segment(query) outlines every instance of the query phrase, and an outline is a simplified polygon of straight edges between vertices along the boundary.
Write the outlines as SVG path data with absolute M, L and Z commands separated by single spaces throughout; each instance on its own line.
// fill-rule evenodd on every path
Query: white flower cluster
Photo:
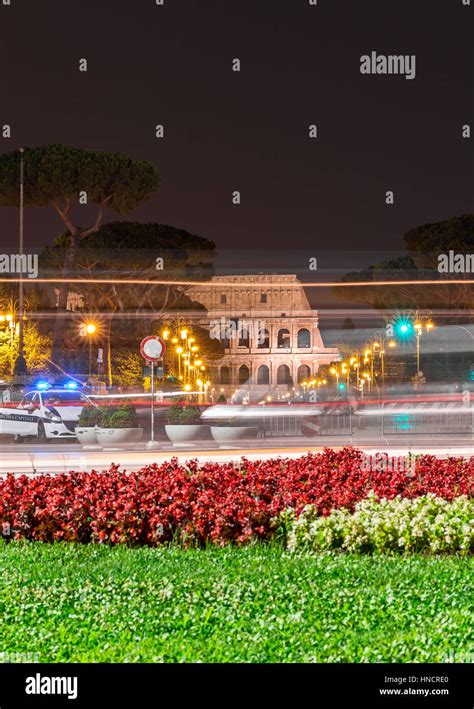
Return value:
M 299 517 L 285 513 L 286 522 L 289 526 L 287 540 L 289 549 L 311 548 L 316 551 L 323 551 L 339 549 L 358 553 L 383 552 L 419 552 L 468 554 L 474 550 L 474 501 L 466 496 L 460 496 L 451 501 L 430 494 L 411 499 L 399 497 L 379 500 L 373 495 L 356 504 L 353 513 L 346 509 L 334 510 L 327 516 L 319 516 L 314 506 L 307 506 Z

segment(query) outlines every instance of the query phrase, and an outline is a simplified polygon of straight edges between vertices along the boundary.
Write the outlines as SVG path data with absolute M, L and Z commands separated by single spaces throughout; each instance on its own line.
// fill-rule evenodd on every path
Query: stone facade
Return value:
M 227 395 L 242 392 L 252 392 L 252 399 L 259 398 L 266 393 L 283 393 L 298 385 L 302 380 L 315 377 L 321 364 L 327 364 L 338 358 L 338 348 L 325 348 L 319 329 L 317 311 L 311 309 L 303 287 L 294 285 L 300 283 L 295 275 L 247 275 L 241 276 L 217 276 L 212 278 L 213 287 L 194 286 L 186 293 L 194 300 L 202 304 L 207 311 L 206 323 L 212 337 L 218 337 L 226 345 L 224 357 L 211 369 L 211 381 L 217 390 L 223 390 Z

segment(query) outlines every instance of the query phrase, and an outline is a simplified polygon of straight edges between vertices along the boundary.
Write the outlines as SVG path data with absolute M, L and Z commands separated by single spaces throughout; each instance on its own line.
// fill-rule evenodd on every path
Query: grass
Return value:
M 276 547 L 212 548 L 204 551 L 173 548 L 153 549 L 11 542 L 0 546 L 0 646 L 3 651 L 38 653 L 38 662 L 426 662 L 466 661 L 472 646 L 472 560 L 453 557 L 324 555 L 290 554 Z

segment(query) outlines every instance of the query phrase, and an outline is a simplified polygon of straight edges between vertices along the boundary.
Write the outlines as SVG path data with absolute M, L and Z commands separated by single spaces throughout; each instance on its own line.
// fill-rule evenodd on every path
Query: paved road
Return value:
M 206 441 L 194 447 L 176 448 L 162 441 L 159 451 L 146 451 L 143 445 L 130 449 L 100 450 L 86 450 L 78 444 L 67 443 L 33 444 L 0 444 L 0 475 L 10 472 L 18 474 L 56 473 L 70 470 L 87 471 L 92 469 L 101 470 L 107 469 L 111 463 L 115 463 L 128 470 L 135 470 L 152 463 L 161 463 L 175 456 L 182 462 L 195 458 L 200 462 L 225 462 L 237 460 L 243 456 L 249 459 L 266 459 L 279 456 L 296 458 L 308 451 L 317 452 L 328 446 L 336 448 L 351 444 L 350 440 L 343 440 L 340 436 L 316 440 L 280 438 L 249 441 L 247 447 L 222 449 Z M 449 437 L 413 437 L 409 439 L 353 439 L 352 444 L 372 455 L 381 451 L 386 451 L 392 456 L 405 456 L 410 452 L 415 455 L 428 452 L 441 457 L 452 455 L 461 455 L 467 457 L 474 455 L 474 442 L 465 436 L 454 440 Z

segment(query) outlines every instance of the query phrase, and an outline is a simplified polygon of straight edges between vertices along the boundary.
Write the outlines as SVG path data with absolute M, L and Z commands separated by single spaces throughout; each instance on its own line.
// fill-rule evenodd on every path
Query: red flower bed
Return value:
M 200 467 L 194 460 L 183 466 L 175 459 L 161 465 L 150 465 L 137 472 L 128 473 L 113 465 L 108 471 L 85 473 L 70 472 L 54 476 L 44 475 L 33 477 L 10 475 L 0 481 L 0 524 L 11 531 L 11 537 L 45 541 L 62 540 L 81 542 L 117 543 L 154 545 L 176 539 L 186 543 L 243 543 L 252 539 L 269 539 L 276 529 L 275 517 L 289 506 L 298 512 L 309 503 L 315 504 L 323 515 L 335 508 L 352 506 L 373 490 L 378 497 L 412 497 L 432 493 L 450 500 L 455 496 L 472 494 L 474 459 L 455 458 L 440 460 L 428 455 L 418 459 L 413 474 L 391 471 L 375 472 L 365 469 L 362 452 L 351 448 L 340 451 L 326 449 L 322 454 L 309 454 L 297 459 L 274 459 L 267 461 L 250 461 L 243 458 L 239 464 L 208 463 Z

